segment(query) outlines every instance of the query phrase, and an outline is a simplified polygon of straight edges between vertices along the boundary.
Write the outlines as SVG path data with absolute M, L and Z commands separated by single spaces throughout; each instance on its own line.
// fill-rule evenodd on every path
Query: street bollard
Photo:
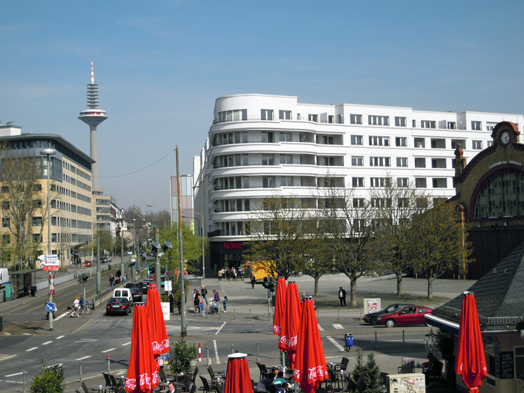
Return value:
M 256 361 L 259 361 L 259 342 L 257 342 L 257 354 Z
M 236 308 L 234 308 L 234 320 L 236 320 Z
M 209 367 L 210 363 L 209 350 L 209 346 L 206 346 L 207 352 L 207 364 Z
M 231 354 L 235 353 L 234 352 L 234 347 L 235 346 L 231 345 Z
M 79 361 L 79 372 L 80 382 L 83 382 L 82 371 L 82 361 Z
M 376 350 L 377 346 L 377 332 L 375 332 L 375 345 L 374 347 Z
M 24 369 L 23 374 L 23 393 L 25 393 L 26 377 L 26 372 Z
M 406 331 L 402 330 L 402 347 L 405 347 L 405 332 Z
M 110 355 L 107 355 L 107 371 L 109 375 L 110 373 Z
M 251 321 L 251 309 L 249 309 L 249 321 Z

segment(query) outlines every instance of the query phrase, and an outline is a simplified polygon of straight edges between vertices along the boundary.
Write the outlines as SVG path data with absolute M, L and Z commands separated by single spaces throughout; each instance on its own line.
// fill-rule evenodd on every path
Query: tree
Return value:
M 194 235 L 193 231 L 184 223 L 182 223 L 183 254 L 185 263 L 187 261 L 185 268 L 187 273 L 196 273 L 201 271 L 201 264 L 197 262 L 202 256 L 202 240 L 204 240 L 204 253 L 207 246 L 207 239 Z M 169 241 L 173 247 L 167 251 L 165 257 L 168 270 L 171 271 L 179 270 L 180 262 L 180 257 L 178 235 L 178 227 L 174 226 L 165 229 L 160 235 L 160 244 L 162 245 L 165 240 Z
M 466 241 L 468 235 L 458 218 L 456 207 L 451 203 L 440 203 L 424 212 L 413 216 L 409 234 L 410 241 L 406 244 L 406 251 L 413 264 L 414 269 L 423 273 L 428 283 L 428 299 L 433 299 L 433 281 L 448 270 L 460 264 L 471 262 L 470 256 L 472 251 L 470 242 Z
M 363 356 L 360 349 L 357 354 L 357 363 L 351 376 L 355 389 L 355 393 L 382 393 L 382 384 L 383 382 L 380 376 L 380 370 L 375 360 L 373 353 L 370 353 L 367 358 L 367 363 L 363 365 Z
M 95 241 L 94 246 L 97 247 L 96 239 L 97 237 L 99 238 L 100 250 L 101 254 L 104 254 L 106 250 L 107 251 L 109 252 L 113 249 L 114 243 L 113 239 L 109 230 L 104 229 L 100 229 L 96 231 L 94 238 Z
M 416 214 L 420 214 L 427 210 L 427 195 L 419 189 L 412 183 L 389 176 L 384 188 L 375 188 L 371 190 L 371 207 L 374 211 L 374 217 L 380 224 L 375 229 L 374 236 L 376 237 L 377 255 L 386 268 L 393 271 L 397 279 L 397 295 L 402 295 L 402 274 L 412 267 L 410 261 L 407 257 L 406 248 L 410 238 L 411 219 Z
M 263 199 L 254 207 L 254 211 L 249 215 L 251 241 L 247 256 L 251 261 L 256 262 L 272 275 L 282 276 L 287 279 L 293 271 L 299 271 L 303 269 L 304 256 L 308 254 L 308 248 L 306 238 L 310 230 L 309 214 L 298 201 L 291 197 L 271 196 Z
M 325 233 L 319 229 L 317 220 L 311 220 L 310 222 L 315 225 L 310 225 L 309 235 L 304 240 L 307 244 L 307 253 L 304 257 L 304 262 L 302 263 L 303 273 L 313 278 L 314 280 L 314 296 L 318 296 L 319 280 L 321 277 L 333 268 L 333 253 L 329 241 L 326 237 Z
M 357 280 L 369 271 L 374 269 L 376 265 L 376 256 L 374 252 L 374 244 L 373 229 L 378 224 L 373 221 L 372 211 L 369 201 L 356 197 L 351 189 L 330 186 L 325 188 L 319 199 L 318 213 L 320 218 L 319 223 L 319 229 L 327 234 L 326 240 L 334 253 L 334 266 L 350 279 L 350 306 L 357 307 L 356 290 Z
M 61 364 L 50 366 L 46 366 L 45 360 L 41 359 L 42 369 L 43 367 L 44 372 L 42 375 L 36 374 L 33 380 L 30 385 L 30 393 L 60 393 L 64 391 L 66 386 L 65 382 L 65 378 L 64 369 Z
M 148 223 L 152 223 L 150 224 L 159 228 L 169 228 L 171 225 L 171 217 L 170 213 L 166 210 L 159 211 L 154 211 L 156 212 L 150 211 L 146 212 L 144 217 Z

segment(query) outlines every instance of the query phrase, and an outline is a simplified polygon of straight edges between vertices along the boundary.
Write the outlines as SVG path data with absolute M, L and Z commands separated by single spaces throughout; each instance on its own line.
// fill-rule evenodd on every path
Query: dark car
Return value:
M 135 287 L 130 287 L 129 290 L 130 288 L 133 298 L 133 302 L 136 303 L 138 302 L 142 302 L 142 292 L 141 288 Z
M 142 290 L 143 294 L 147 294 L 148 286 L 153 283 L 154 283 L 154 280 L 152 279 L 147 278 L 141 281 L 142 286 Z
M 111 297 L 108 302 L 106 308 L 106 315 L 119 314 L 123 314 L 128 315 L 131 307 L 131 303 L 129 302 L 127 298 L 121 297 Z
M 390 328 L 396 325 L 414 325 L 425 324 L 425 315 L 431 314 L 432 310 L 431 308 L 420 306 L 408 306 L 395 313 L 387 314 L 378 317 L 377 321 L 379 325 L 384 325 Z
M 365 323 L 369 323 L 373 325 L 377 325 L 377 318 L 382 315 L 394 313 L 405 307 L 410 306 L 416 306 L 413 304 L 392 304 L 381 310 L 376 312 L 370 313 L 364 315 L 363 320 Z

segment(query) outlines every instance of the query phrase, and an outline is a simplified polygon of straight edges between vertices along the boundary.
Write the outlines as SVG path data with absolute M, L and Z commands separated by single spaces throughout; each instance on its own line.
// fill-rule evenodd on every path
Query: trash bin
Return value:
M 35 286 L 31 286 L 31 296 L 34 297 L 36 296 L 37 291 L 37 287 Z
M 353 338 L 353 334 L 347 333 L 344 336 L 345 342 L 345 346 L 347 350 L 350 350 L 353 345 L 354 345 Z

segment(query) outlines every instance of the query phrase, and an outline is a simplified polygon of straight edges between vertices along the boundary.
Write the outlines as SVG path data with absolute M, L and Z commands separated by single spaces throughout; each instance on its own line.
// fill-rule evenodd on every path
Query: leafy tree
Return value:
M 185 269 L 187 273 L 200 273 L 201 265 L 198 261 L 202 256 L 202 237 L 196 236 L 191 229 L 184 223 L 182 223 L 183 255 L 185 263 Z M 180 257 L 178 235 L 178 227 L 174 226 L 170 226 L 163 231 L 160 236 L 160 244 L 162 245 L 165 240 L 169 241 L 173 247 L 167 251 L 164 259 L 169 271 L 174 271 L 179 270 L 180 262 Z M 204 238 L 204 253 L 207 246 L 207 239 Z
M 466 240 L 468 235 L 458 218 L 456 207 L 451 203 L 441 203 L 428 210 L 413 217 L 409 235 L 410 240 L 406 246 L 406 251 L 413 264 L 414 269 L 423 273 L 428 283 L 427 293 L 429 299 L 433 299 L 433 281 L 447 271 L 455 266 L 471 262 L 471 243 Z
M 196 359 L 197 351 L 195 344 L 189 344 L 184 340 L 182 339 L 176 343 L 173 343 L 174 346 L 170 348 L 170 352 L 169 363 L 172 373 L 182 373 L 189 374 L 191 367 L 191 362 Z
M 365 392 L 367 375 L 366 374 L 366 370 L 365 366 L 363 362 L 363 356 L 361 350 L 358 350 L 357 353 L 357 359 L 356 357 L 357 362 L 352 374 L 351 375 L 351 379 L 356 393 L 361 393 Z
M 156 226 L 159 228 L 169 228 L 171 225 L 171 217 L 170 213 L 166 210 L 162 210 L 158 211 L 147 211 L 144 217 L 147 222 L 151 223 L 152 226 Z
M 97 246 L 96 240 L 97 236 L 99 239 L 100 247 L 100 251 L 101 255 L 104 255 L 105 251 L 109 252 L 113 249 L 114 245 L 114 240 L 111 235 L 111 232 L 108 230 L 97 230 L 95 235 L 94 238 L 94 243 L 95 251 Z
M 47 367 L 45 361 L 41 358 L 41 362 L 44 372 L 42 375 L 36 374 L 33 379 L 30 385 L 30 393 L 60 393 L 64 392 L 66 386 L 65 381 L 64 369 L 62 366 L 58 365 Z
M 339 187 L 326 187 L 319 199 L 319 229 L 327 234 L 326 240 L 334 253 L 334 266 L 350 279 L 350 305 L 356 308 L 356 290 L 357 280 L 368 272 L 376 267 L 375 243 L 373 230 L 378 224 L 374 221 L 369 201 L 355 196 L 352 190 Z
M 314 280 L 314 296 L 318 296 L 319 280 L 321 277 L 333 268 L 333 253 L 330 246 L 329 240 L 325 238 L 325 233 L 320 230 L 315 219 L 310 222 L 316 225 L 309 226 L 311 227 L 310 235 L 304 239 L 308 250 L 306 255 L 304 255 L 304 261 L 302 265 L 303 269 L 302 268 L 303 273 L 313 278 Z
M 365 369 L 367 385 L 366 390 L 363 392 L 370 393 L 383 393 L 382 386 L 383 382 L 380 373 L 380 369 L 376 363 L 375 358 L 373 352 L 368 355 L 367 362 Z
M 375 228 L 374 234 L 377 247 L 377 255 L 385 267 L 393 271 L 397 279 L 397 295 L 402 295 L 402 280 L 403 274 L 412 267 L 406 251 L 407 244 L 411 241 L 410 237 L 411 219 L 415 214 L 420 214 L 427 210 L 427 196 L 411 182 L 405 183 L 393 177 L 389 177 L 385 187 L 371 189 L 371 207 L 374 211 L 374 216 L 381 224 Z
M 303 270 L 304 255 L 308 254 L 308 243 L 305 239 L 310 230 L 309 214 L 299 201 L 292 198 L 277 196 L 263 198 L 254 208 L 254 210 L 250 215 L 250 233 L 252 240 L 247 258 L 254 262 L 256 262 L 272 275 L 276 275 L 288 278 L 293 271 Z

